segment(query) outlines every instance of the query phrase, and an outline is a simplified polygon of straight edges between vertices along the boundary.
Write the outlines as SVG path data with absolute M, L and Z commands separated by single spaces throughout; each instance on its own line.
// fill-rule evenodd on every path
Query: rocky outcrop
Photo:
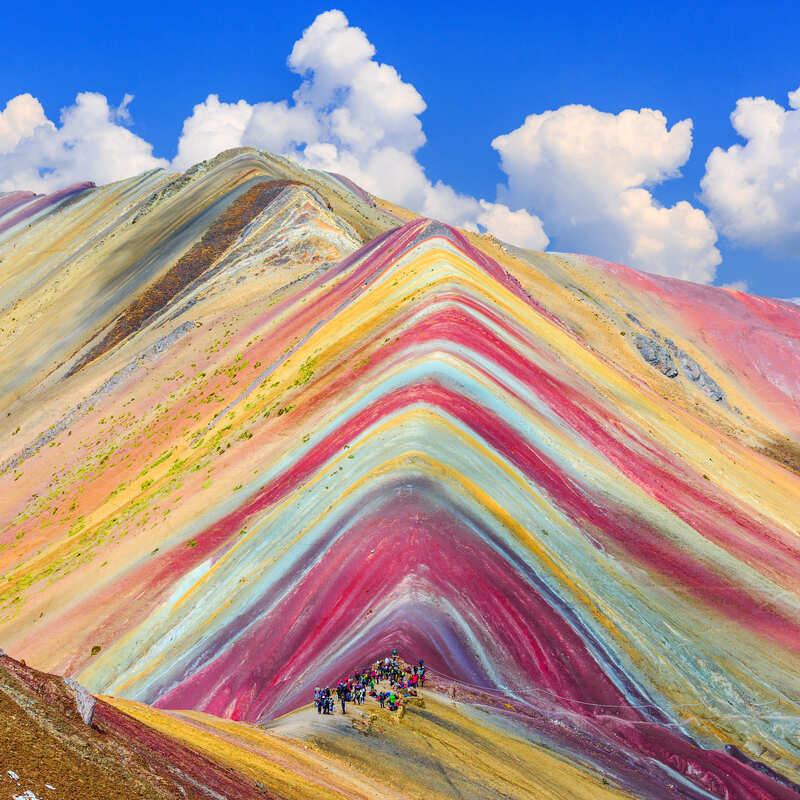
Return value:
M 11 793 L 0 796 L 24 799 L 105 800 L 278 800 L 273 793 L 260 790 L 246 775 L 238 774 L 93 697 L 76 682 L 33 669 L 7 656 L 0 656 L 0 793 L 11 788 Z
M 717 383 L 708 374 L 698 362 L 675 344 L 671 339 L 664 339 L 665 344 L 676 359 L 684 376 L 714 401 L 720 402 L 725 399 L 724 393 Z
M 673 378 L 678 375 L 678 370 L 675 365 L 669 350 L 663 345 L 653 338 L 638 333 L 634 339 L 635 345 L 645 361 L 668 377 Z
M 677 346 L 671 338 L 664 338 L 663 343 L 654 338 L 637 333 L 634 340 L 635 345 L 646 362 L 670 378 L 676 378 L 680 373 L 713 400 L 719 402 L 725 399 L 724 393 L 717 383 L 708 374 L 698 362 L 682 349 Z M 654 335 L 658 332 L 653 331 Z
M 86 725 L 91 726 L 93 721 L 96 704 L 96 700 L 93 695 L 76 681 L 68 677 L 64 677 L 64 682 L 70 695 L 73 697 L 79 714 L 81 718 Z

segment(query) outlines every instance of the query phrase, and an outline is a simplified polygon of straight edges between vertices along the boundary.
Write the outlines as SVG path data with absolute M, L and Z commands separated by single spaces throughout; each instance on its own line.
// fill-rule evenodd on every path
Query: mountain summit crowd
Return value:
M 351 701 L 361 706 L 369 695 L 380 703 L 381 708 L 387 708 L 391 711 L 396 711 L 405 697 L 417 695 L 417 689 L 424 686 L 426 669 L 423 659 L 419 660 L 418 664 L 411 666 L 399 660 L 395 649 L 390 657 L 377 661 L 370 667 L 354 672 L 353 677 L 340 680 L 333 689 L 329 686 L 323 688 L 317 687 L 314 692 L 314 702 L 319 714 L 334 714 L 335 703 L 341 704 L 341 714 L 346 714 L 346 703 Z M 382 690 L 378 684 L 389 681 L 389 690 Z

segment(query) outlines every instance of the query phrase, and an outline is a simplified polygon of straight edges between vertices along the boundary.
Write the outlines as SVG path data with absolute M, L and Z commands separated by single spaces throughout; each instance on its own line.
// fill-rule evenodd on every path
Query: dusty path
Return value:
M 491 713 L 479 712 L 432 689 L 420 690 L 418 698 L 410 698 L 404 714 L 383 709 L 375 699 L 368 696 L 363 706 L 347 703 L 347 714 L 319 715 L 312 703 L 277 719 L 265 726 L 267 732 L 281 739 L 302 740 L 328 763 L 336 762 L 384 785 L 387 791 L 399 792 L 403 798 L 462 800 L 530 800 L 606 800 L 631 796 L 623 789 L 612 784 L 595 771 L 570 764 L 561 756 L 531 741 L 505 731 Z M 385 690 L 390 687 L 386 681 L 379 688 Z
M 379 702 L 368 694 L 363 705 L 352 702 L 346 702 L 346 714 L 341 714 L 341 705 L 334 693 L 334 713 L 327 715 L 319 713 L 313 703 L 295 710 L 261 726 L 266 730 L 283 735 L 299 738 L 307 738 L 328 730 L 348 731 L 353 728 L 353 722 L 366 722 L 370 714 L 382 711 Z M 391 687 L 387 681 L 376 682 L 376 691 L 390 691 Z M 418 690 L 421 698 L 425 690 Z M 399 714 L 399 712 L 387 712 L 391 714 Z

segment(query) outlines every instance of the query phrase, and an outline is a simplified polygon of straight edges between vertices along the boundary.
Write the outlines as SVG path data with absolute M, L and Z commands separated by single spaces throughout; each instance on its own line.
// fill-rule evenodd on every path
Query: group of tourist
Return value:
M 382 708 L 387 708 L 391 711 L 396 711 L 406 696 L 417 696 L 417 689 L 424 686 L 426 670 L 423 659 L 419 660 L 418 664 L 411 666 L 399 660 L 396 648 L 391 656 L 375 662 L 371 667 L 357 670 L 352 677 L 339 681 L 333 689 L 317 687 L 314 692 L 314 703 L 319 714 L 333 714 L 335 706 L 334 694 L 341 706 L 341 713 L 346 714 L 346 703 L 350 701 L 362 706 L 368 695 L 376 699 Z M 388 682 L 390 690 L 384 690 L 379 687 L 380 682 Z

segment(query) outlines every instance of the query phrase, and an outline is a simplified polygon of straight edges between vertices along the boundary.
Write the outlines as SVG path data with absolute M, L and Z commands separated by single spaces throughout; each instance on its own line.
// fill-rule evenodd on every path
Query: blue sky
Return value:
M 173 160 L 184 121 L 212 93 L 228 104 L 244 99 L 248 104 L 289 99 L 302 80 L 286 63 L 293 46 L 319 13 L 338 6 L 374 46 L 376 61 L 393 66 L 405 82 L 413 85 L 428 107 L 419 115 L 427 142 L 412 152 L 431 181 L 443 181 L 461 194 L 521 206 L 543 218 L 551 249 L 581 250 L 583 241 L 603 243 L 591 234 L 554 228 L 541 208 L 529 208 L 528 195 L 503 173 L 492 139 L 520 128 L 528 115 L 579 103 L 615 115 L 625 109 L 658 108 L 671 126 L 689 117 L 693 121 L 691 154 L 679 170 L 683 176 L 645 185 L 657 201 L 668 206 L 683 200 L 707 212 L 699 197 L 707 157 L 713 148 L 743 143 L 728 119 L 740 97 L 763 96 L 787 107 L 787 93 L 800 88 L 799 4 L 787 2 L 745 3 L 558 3 L 526 8 L 521 5 L 405 3 L 401 8 L 375 3 L 273 4 L 143 2 L 135 5 L 43 3 L 5 8 L 0 43 L 0 109 L 13 97 L 28 92 L 39 101 L 48 119 L 58 122 L 60 109 L 73 103 L 78 92 L 99 92 L 115 107 L 130 93 L 131 131 L 153 146 L 154 156 Z M 793 232 L 778 231 L 775 242 L 720 235 L 717 245 L 722 256 L 713 282 L 747 281 L 750 291 L 780 297 L 800 296 L 800 263 Z M 496 193 L 498 183 L 512 188 L 502 197 Z

